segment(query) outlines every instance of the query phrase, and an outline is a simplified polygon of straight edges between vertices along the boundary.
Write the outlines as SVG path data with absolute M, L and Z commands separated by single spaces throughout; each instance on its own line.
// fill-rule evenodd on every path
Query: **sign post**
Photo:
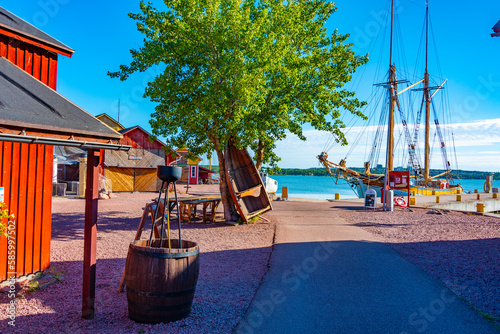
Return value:
M 389 174 L 389 184 L 388 184 L 390 189 L 406 191 L 408 195 L 407 198 L 407 207 L 410 207 L 410 172 L 408 171 L 390 171 Z

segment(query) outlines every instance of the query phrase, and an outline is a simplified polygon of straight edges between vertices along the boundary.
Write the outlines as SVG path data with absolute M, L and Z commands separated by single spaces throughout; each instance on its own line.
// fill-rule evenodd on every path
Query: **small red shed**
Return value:
M 96 240 L 98 184 L 98 169 L 100 152 L 106 149 L 126 149 L 130 148 L 118 143 L 122 136 L 56 92 L 57 54 L 71 56 L 73 50 L 1 7 L 0 8 L 0 186 L 4 188 L 4 200 L 9 210 L 14 216 L 16 238 L 14 265 L 9 257 L 6 237 L 0 235 L 0 281 L 12 277 L 21 276 L 48 268 L 50 263 L 51 212 L 53 160 L 54 145 L 78 147 L 88 149 L 88 159 L 84 239 L 83 284 L 82 299 L 82 317 L 90 319 L 94 317 Z
M 4 187 L 5 200 L 10 210 L 16 213 L 20 232 L 17 257 L 16 270 L 10 270 L 7 266 L 7 243 L 4 237 L 0 237 L 0 281 L 10 277 L 9 272 L 15 272 L 18 276 L 27 274 L 48 268 L 50 261 L 50 232 L 53 158 L 53 146 L 20 144 L 8 141 L 0 141 L 0 164 L 2 171 L 0 178 L 0 186 Z M 3 58 L 1 76 L 3 80 L 9 80 L 8 73 L 19 78 L 23 77 L 11 67 L 16 66 L 51 88 L 55 90 L 57 81 L 57 60 L 59 54 L 71 57 L 73 50 L 6 10 L 0 7 L 0 58 Z M 22 117 L 14 112 L 2 101 L 0 106 L 4 107 L 2 114 L 0 132 L 5 133 L 40 135 L 40 130 L 28 130 Z M 16 86 L 8 81 L 2 85 L 0 94 L 9 98 L 15 97 Z M 3 61 L 7 58 L 10 62 Z M 40 127 L 44 127 L 43 122 Z

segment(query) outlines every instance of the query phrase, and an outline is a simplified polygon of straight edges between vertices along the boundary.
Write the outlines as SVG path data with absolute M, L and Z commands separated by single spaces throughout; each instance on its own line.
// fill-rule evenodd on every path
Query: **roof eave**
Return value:
M 74 52 L 74 50 L 68 47 L 61 47 L 61 46 L 39 38 L 30 34 L 18 30 L 0 23 L 0 34 L 3 34 L 9 37 L 11 37 L 26 43 L 34 45 L 45 49 L 49 51 L 64 55 L 64 56 L 71 57 Z

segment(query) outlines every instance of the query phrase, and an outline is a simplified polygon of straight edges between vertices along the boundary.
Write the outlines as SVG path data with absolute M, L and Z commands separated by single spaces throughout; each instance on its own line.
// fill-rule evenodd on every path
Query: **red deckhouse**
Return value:
M 16 276 L 21 276 L 40 271 L 50 267 L 51 213 L 53 159 L 54 145 L 80 147 L 88 150 L 85 222 L 82 307 L 84 318 L 92 318 L 94 314 L 95 280 L 95 245 L 96 241 L 98 164 L 101 149 L 126 150 L 130 147 L 118 144 L 122 136 L 56 92 L 57 76 L 57 61 L 59 55 L 71 57 L 73 50 L 0 6 L 0 185 L 4 191 L 4 200 L 9 209 L 15 216 L 15 267 L 8 265 L 8 243 L 6 237 L 0 235 L 0 281 Z

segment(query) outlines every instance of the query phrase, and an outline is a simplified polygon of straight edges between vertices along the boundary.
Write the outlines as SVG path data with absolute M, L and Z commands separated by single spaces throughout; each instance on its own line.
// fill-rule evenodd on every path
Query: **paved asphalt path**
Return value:
M 333 208 L 333 203 L 306 203 L 274 202 L 274 211 L 266 215 L 274 215 L 277 222 L 276 239 L 270 262 L 270 267 L 246 314 L 236 329 L 235 333 L 391 333 L 406 334 L 413 333 L 466 334 L 499 333 L 494 327 L 440 282 L 404 259 L 389 246 L 382 243 L 372 234 L 358 227 L 350 225 L 335 215 L 341 208 Z

